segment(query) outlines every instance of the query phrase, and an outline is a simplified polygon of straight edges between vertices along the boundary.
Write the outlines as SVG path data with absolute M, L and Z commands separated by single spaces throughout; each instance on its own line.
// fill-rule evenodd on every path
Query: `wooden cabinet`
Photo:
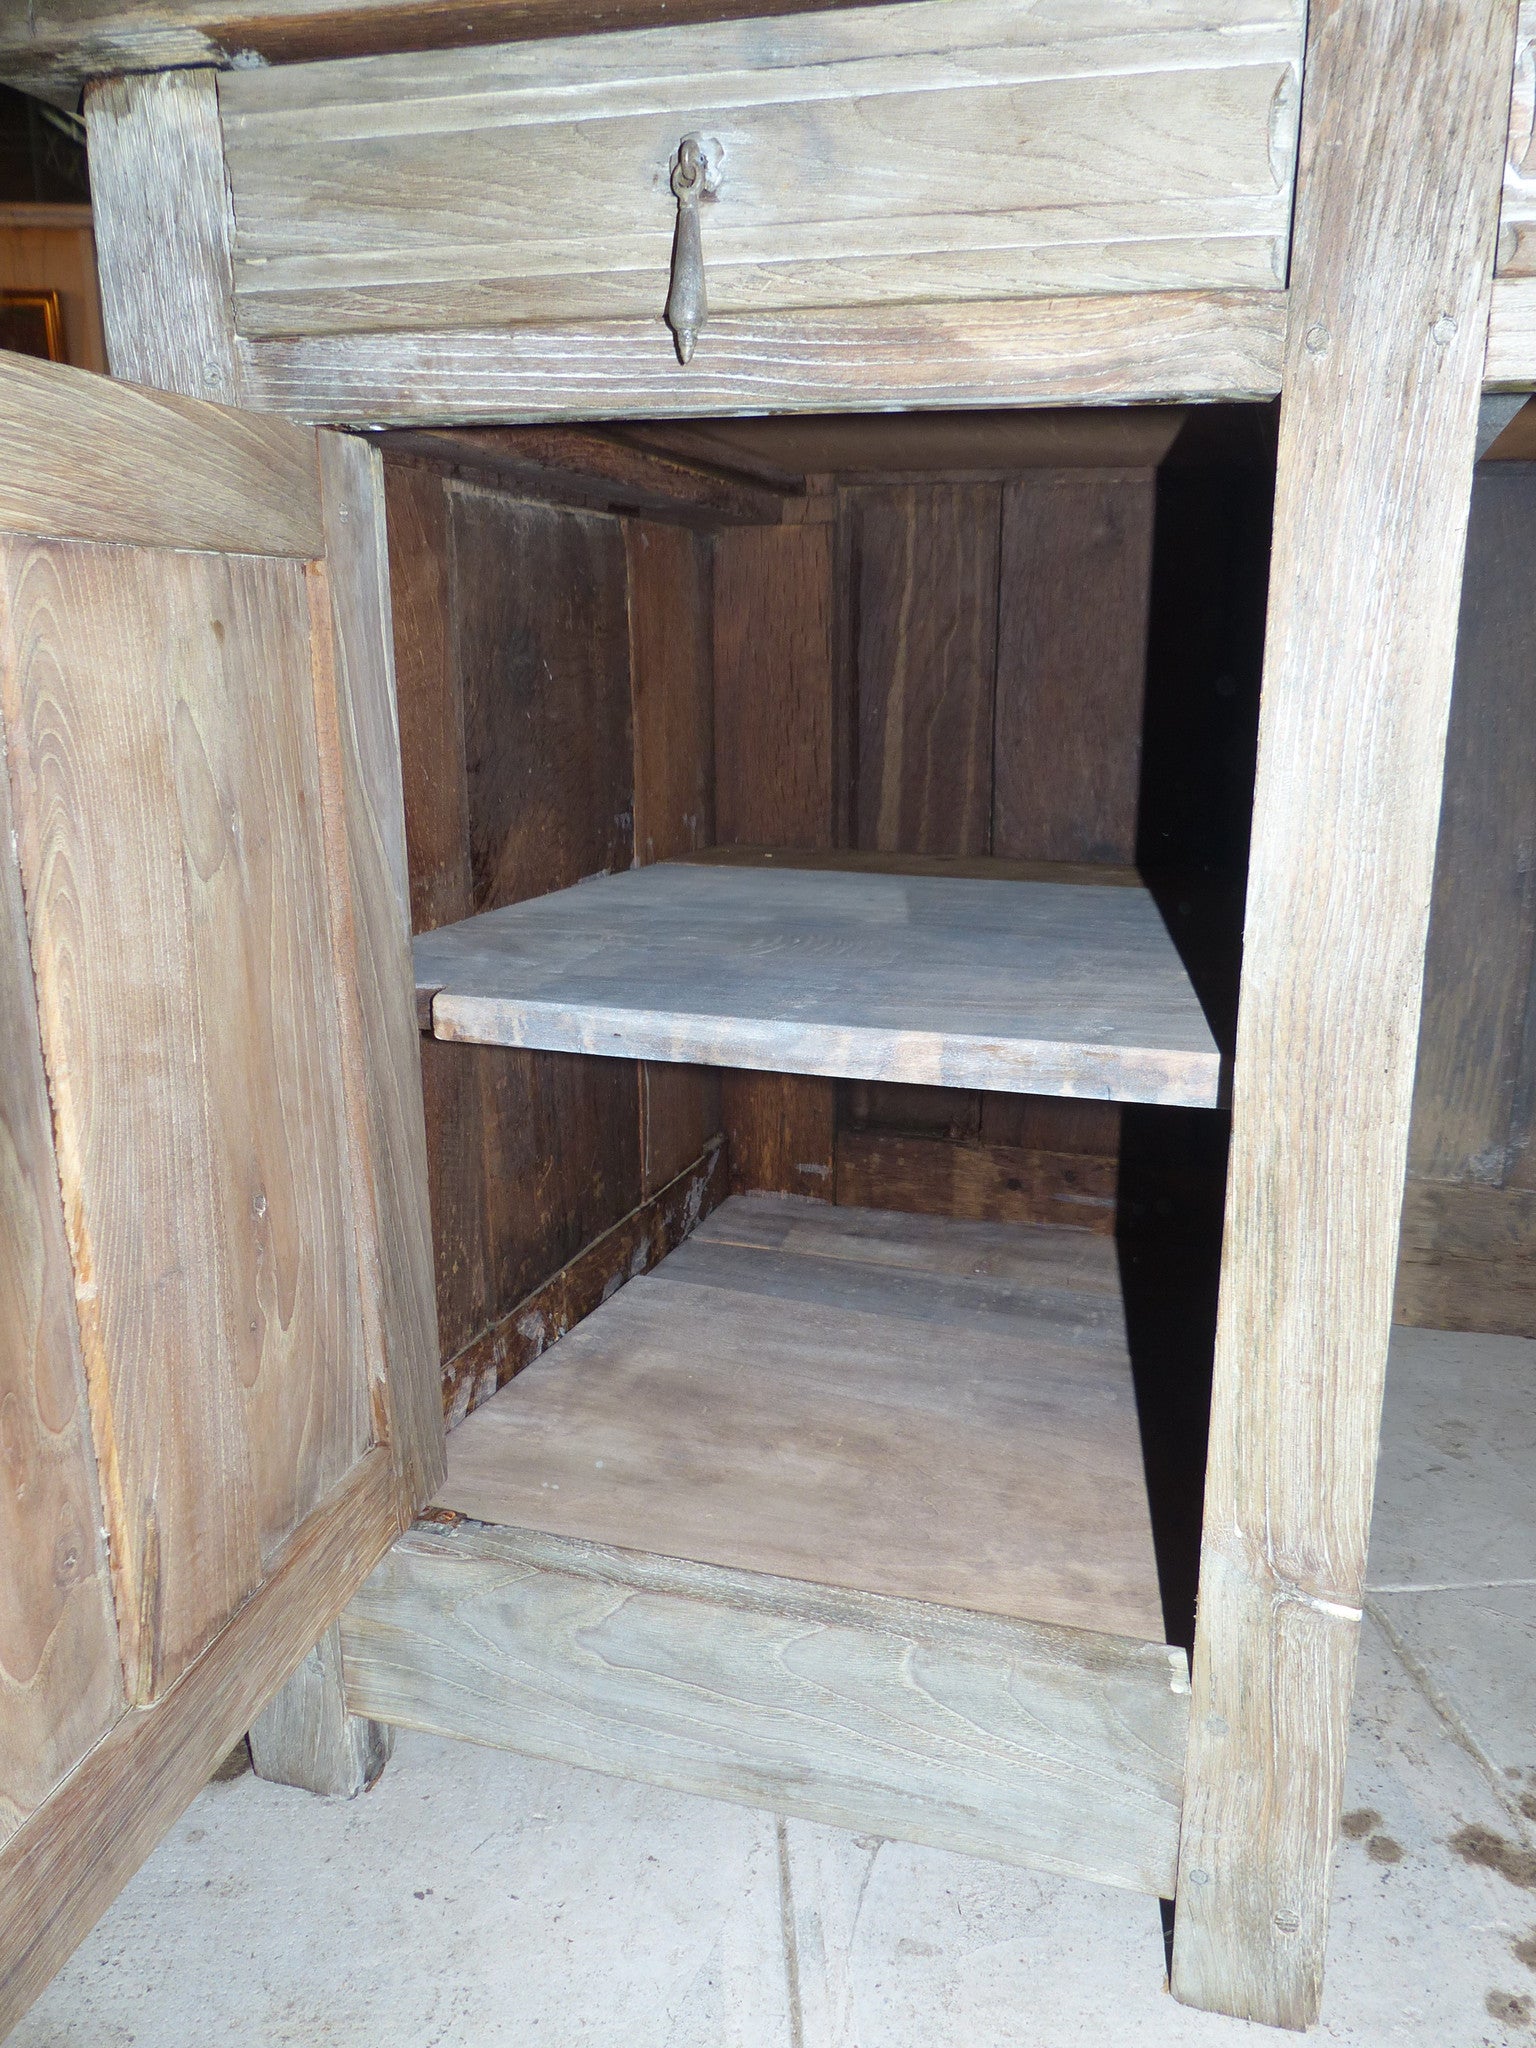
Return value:
M 438 50 L 431 7 L 275 5 L 270 70 L 223 64 L 244 19 L 186 0 L 147 28 L 104 1 L 0 36 L 15 76 L 85 81 L 112 368 L 180 399 L 15 371 L 25 458 L 0 488 L 10 623 L 1 690 L 17 856 L 10 880 L 14 1294 L 26 1304 L 15 1439 L 47 1480 L 0 1531 L 25 1556 L 29 1605 L 4 1666 L 22 1733 L 0 1950 L 19 2004 L 301 1653 L 347 1609 L 312 1677 L 332 1712 L 395 1719 L 1177 1895 L 1173 1988 L 1191 2003 L 1296 2027 L 1317 2012 L 1391 1300 L 1457 609 L 1481 391 L 1536 384 L 1536 302 L 1522 273 L 1529 39 L 1512 0 L 1312 0 L 1297 128 L 1301 10 L 1271 0 L 1020 6 L 962 0 L 585 34 L 589 17 L 518 0 L 551 40 Z M 1144 621 L 1153 456 L 1129 456 L 1118 525 L 1095 490 L 1023 485 L 983 457 L 946 466 L 943 502 L 832 453 L 883 408 L 1079 407 L 1282 396 L 1242 972 L 1226 1076 L 1156 913 L 1131 876 L 1006 871 L 1008 859 L 1128 860 L 1143 751 L 1134 631 L 1103 629 L 1085 702 L 1115 737 L 1066 745 L 1057 583 L 1098 549 L 1085 601 Z M 1002 1148 L 1068 1151 L 1074 1095 L 1111 1148 L 1133 1109 L 1211 1119 L 1225 1079 L 1231 1126 L 1200 1571 L 1192 1666 L 1162 1614 L 1130 1421 L 1133 1333 L 1102 1234 L 785 1201 L 843 1192 L 837 1089 L 926 1089 Z M 662 319 L 675 226 L 672 155 L 695 132 L 719 177 L 698 218 L 712 311 L 685 365 Z M 400 643 L 428 680 L 396 732 L 376 455 L 298 421 L 416 428 L 388 506 L 403 590 Z M 798 478 L 674 438 L 658 451 L 635 423 L 756 411 L 809 414 Z M 428 1174 L 457 1432 L 441 1479 Z M 518 437 L 518 422 L 628 421 L 602 440 Z M 479 422 L 505 489 L 475 480 L 456 431 Z M 421 1043 L 412 1011 L 406 903 L 420 923 Z M 677 514 L 676 472 L 691 467 L 708 519 Z M 404 771 L 443 795 L 401 824 Z M 527 501 L 560 471 L 559 517 Z M 65 1539 L 40 1566 L 43 1507 Z

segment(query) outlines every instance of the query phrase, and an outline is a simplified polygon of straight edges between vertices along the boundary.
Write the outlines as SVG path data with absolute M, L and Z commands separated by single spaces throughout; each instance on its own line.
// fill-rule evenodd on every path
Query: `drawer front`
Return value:
M 678 214 L 670 176 L 683 137 L 703 137 L 717 188 L 699 207 L 710 311 L 741 312 L 1138 290 L 1284 285 L 1303 33 L 1303 0 L 911 0 L 911 4 L 225 74 L 220 97 L 234 206 L 237 327 L 251 337 L 662 316 Z

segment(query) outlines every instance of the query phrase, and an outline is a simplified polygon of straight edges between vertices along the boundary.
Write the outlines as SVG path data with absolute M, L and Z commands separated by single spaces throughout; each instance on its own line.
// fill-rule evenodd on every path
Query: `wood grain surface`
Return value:
M 982 485 L 894 489 L 864 488 L 849 492 L 852 640 L 857 729 L 855 842 L 870 850 L 966 854 L 991 853 L 993 693 L 997 667 L 999 487 Z
M 155 75 L 117 76 L 93 82 L 84 99 L 92 177 L 92 203 L 108 356 L 112 374 L 189 397 L 236 405 L 248 402 L 243 360 L 235 334 L 233 295 L 233 212 L 227 180 L 217 81 L 213 70 L 168 68 Z M 142 73 L 150 67 L 102 65 L 99 69 Z
M 771 1070 L 1206 1106 L 1216 1101 L 1220 1056 L 1152 900 L 1142 890 L 671 863 L 610 877 L 423 936 L 416 941 L 417 992 L 438 1037 Z
M 325 572 L 312 572 L 317 646 L 331 627 L 331 662 L 316 661 L 316 715 L 325 805 L 333 938 L 365 1327 L 373 1369 L 375 1401 L 398 1473 L 402 1525 L 434 1491 L 444 1466 L 426 1138 L 419 1052 L 411 999 L 410 913 L 382 466 L 377 452 L 355 437 L 325 435 L 319 449 L 326 532 Z
M 1156 472 L 1108 470 L 1039 470 L 1003 487 L 996 693 L 996 772 L 991 850 L 996 854 L 1049 860 L 1128 863 L 1135 859 Z
M 91 1749 L 49 1802 L 0 1849 L 0 1891 L 7 1905 L 0 1927 L 0 2032 L 8 2032 L 208 1780 L 217 1765 L 314 1644 L 390 1543 L 395 1523 L 396 1484 L 388 1453 L 380 1448 L 368 1454 L 306 1519 L 272 1559 L 269 1577 L 239 1611 L 213 1653 L 197 1659 L 157 1704 L 130 1711 Z
M 1187 1705 L 1184 1654 L 1175 1649 L 635 1554 L 549 1535 L 456 1522 L 423 1524 L 402 1540 L 348 1611 L 343 1636 L 350 1695 L 357 1709 L 437 1732 L 850 1828 L 1160 1893 L 1171 1883 Z
M 1393 0 L 1370 8 L 1312 0 L 1242 982 L 1173 1985 L 1184 2001 L 1275 2024 L 1303 2027 L 1316 2018 L 1354 1669 L 1406 1153 L 1436 829 L 1497 220 L 1514 0 Z
M 450 1429 L 455 1427 L 623 1285 L 667 1256 L 728 1193 L 724 1148 L 719 1135 L 671 1181 L 578 1251 L 575 1256 L 443 1364 L 443 1402 Z
M 195 406 L 167 393 L 113 386 L 94 374 L 0 351 L 0 397 L 7 423 L 8 459 L 0 480 L 0 530 L 42 536 L 311 559 L 323 551 L 314 436 L 287 421 Z
M 14 540 L 3 551 L 7 634 L 3 691 L 38 990 L 130 1697 L 153 1698 L 197 1655 L 259 1584 L 265 1562 L 362 1454 L 371 1429 L 331 954 L 305 570 L 279 559 Z
M 1285 321 L 1284 295 L 1267 289 L 1090 294 L 1076 297 L 717 315 L 706 324 L 687 370 L 681 368 L 663 323 L 639 319 L 471 330 L 280 338 L 244 344 L 240 351 L 249 403 L 300 418 L 342 424 L 514 423 L 571 419 L 692 418 L 765 410 L 802 413 L 876 411 L 898 407 L 1079 406 L 1268 398 L 1278 393 Z M 1530 328 L 1513 336 L 1505 368 L 1536 379 L 1536 304 L 1532 300 Z
M 524 37 L 564 36 L 614 25 L 641 27 L 676 21 L 711 20 L 846 4 L 846 0 L 702 0 L 258 0 L 259 13 L 243 0 L 160 0 L 148 16 L 139 0 L 37 0 L 17 22 L 0 21 L 0 77 L 72 111 L 83 83 L 93 75 L 251 62 L 285 64 L 388 52 L 479 45 Z
M 925 0 L 752 22 L 619 33 L 483 51 L 367 59 L 282 73 L 237 69 L 221 85 L 226 156 L 236 209 L 235 306 L 239 331 L 254 337 L 660 315 L 677 217 L 669 172 L 681 135 L 708 136 L 719 168 L 703 235 L 710 304 L 718 313 L 1109 290 L 1282 286 L 1289 217 L 1302 16 L 1295 0 L 1167 0 L 1151 22 L 1133 0 L 1015 10 L 1002 0 Z M 546 168 L 557 150 L 582 164 L 551 209 Z
M 1097 1235 L 964 1225 L 965 1261 L 956 1259 L 948 1218 L 887 1217 L 770 1195 L 730 1200 L 648 1276 L 630 1282 L 453 1433 L 440 1505 L 472 1518 L 721 1565 L 1161 1642 L 1162 1619 L 1113 1248 Z M 753 1241 L 758 1210 L 790 1222 L 779 1246 Z
M 0 1844 L 15 1833 L 124 1710 L 123 1688 L 77 1322 L 20 879 L 13 856 L 13 817 L 8 779 L 0 778 L 0 1026 L 7 1052 L 0 1068 L 0 1314 L 0 1412 L 3 1422 L 5 1484 L 0 1490 L 0 1573 L 7 1591 L 0 1605 Z

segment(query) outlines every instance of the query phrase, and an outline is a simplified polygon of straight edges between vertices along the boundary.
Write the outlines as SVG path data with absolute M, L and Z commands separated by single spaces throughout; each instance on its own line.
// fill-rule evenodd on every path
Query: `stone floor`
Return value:
M 405 1733 L 377 1789 L 353 1803 L 321 1801 L 244 1775 L 210 1785 L 14 2035 L 18 2048 L 576 2048 L 1226 2048 L 1285 2037 L 1180 2007 L 1167 1995 L 1158 1905 L 1133 1895 L 858 1836 Z M 1536 1343 L 1403 1331 L 1396 1336 L 1323 2021 L 1314 2039 L 1357 2047 L 1495 2048 L 1536 2038 Z

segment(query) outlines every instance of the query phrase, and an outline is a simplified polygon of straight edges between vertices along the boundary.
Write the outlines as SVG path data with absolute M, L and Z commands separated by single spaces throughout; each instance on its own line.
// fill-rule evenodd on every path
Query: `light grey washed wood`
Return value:
M 1182 1651 L 657 1558 L 525 1531 L 467 1524 L 417 1527 L 397 1544 L 346 1612 L 341 1629 L 349 1700 L 355 1713 L 840 1825 L 1164 1894 L 1172 1882 L 1187 1707 Z
M 666 863 L 598 880 L 425 934 L 414 942 L 418 991 L 430 995 L 431 1028 L 441 1038 L 789 1072 L 1192 1105 L 1216 1102 L 1221 1062 L 1199 1005 L 1151 898 L 1144 890 L 918 876 L 734 869 Z
M 1396 1264 L 1440 797 L 1512 70 L 1515 0 L 1314 0 L 1311 7 L 1209 1442 L 1193 1705 L 1172 1984 L 1181 2000 L 1248 2019 L 1300 2028 L 1317 2018 Z
M 679 365 L 665 324 L 653 319 L 586 321 L 516 327 L 285 337 L 240 343 L 250 402 L 306 419 L 344 424 L 508 423 L 576 419 L 708 417 L 734 413 L 879 411 L 902 407 L 1063 406 L 1273 397 L 1279 390 L 1285 295 L 1270 290 L 1226 289 L 807 310 L 713 316 L 686 371 Z
M 717 171 L 703 229 L 710 308 L 724 312 L 1140 289 L 1284 286 L 1303 14 L 1300 0 L 1163 0 L 1152 15 L 1140 0 L 1058 0 L 1021 9 L 1008 0 L 909 3 L 365 58 L 282 71 L 236 70 L 222 88 L 226 152 L 236 207 L 235 316 L 244 335 L 281 336 L 661 314 L 677 215 L 669 174 L 681 136 L 704 135 Z
M 1030 1230 L 1017 1229 L 1017 1266 L 1001 1275 L 945 1273 L 861 1255 L 836 1258 L 729 1243 L 721 1234 L 688 1243 L 648 1276 L 631 1282 L 451 1433 L 439 1505 L 484 1522 L 543 1530 L 649 1552 L 1158 1641 L 1162 1619 L 1130 1371 L 1109 1243 L 1093 1241 L 1100 1285 L 1067 1286 L 1048 1242 L 1042 1285 L 1028 1272 Z M 912 1220 L 860 1214 L 870 1239 Z M 760 1197 L 734 1197 L 716 1219 L 752 1211 Z M 918 1219 L 941 1238 L 946 1219 Z
M 259 1776 L 328 1796 L 353 1797 L 376 1783 L 393 1749 L 393 1728 L 347 1712 L 343 1698 L 339 1623 L 334 1622 L 252 1724 L 248 1735 L 253 1767 Z

